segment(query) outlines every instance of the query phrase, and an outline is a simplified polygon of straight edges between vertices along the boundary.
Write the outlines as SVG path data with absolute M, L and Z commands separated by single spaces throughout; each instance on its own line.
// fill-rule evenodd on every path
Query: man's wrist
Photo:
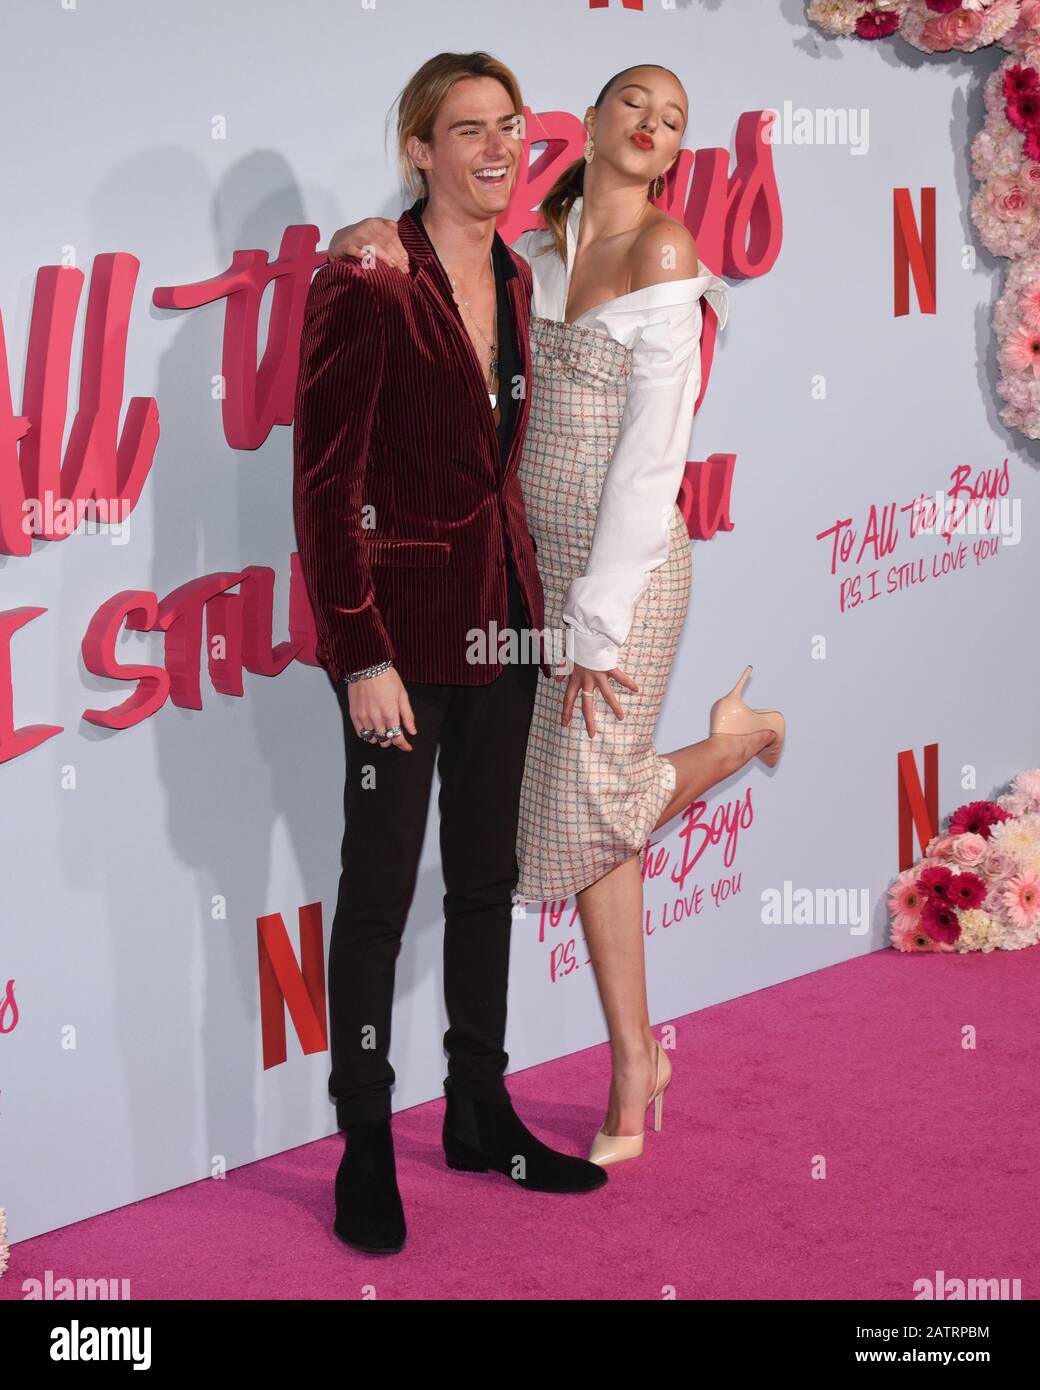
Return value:
M 359 671 L 345 674 L 343 679 L 346 683 L 351 684 L 357 681 L 380 675 L 393 668 L 393 660 L 385 660 L 372 666 L 366 667 Z

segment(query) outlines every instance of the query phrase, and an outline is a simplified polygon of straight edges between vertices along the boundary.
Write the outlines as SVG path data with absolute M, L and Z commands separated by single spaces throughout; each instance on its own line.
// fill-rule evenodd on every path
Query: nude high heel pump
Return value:
M 735 734 L 740 735 L 770 730 L 777 734 L 776 740 L 756 755 L 769 766 L 775 766 L 779 758 L 785 735 L 786 727 L 784 716 L 777 710 L 754 709 L 745 704 L 742 697 L 742 691 L 753 669 L 749 664 L 735 686 L 728 694 L 716 700 L 711 707 L 709 734 Z
M 622 1135 L 609 1135 L 600 1130 L 594 1138 L 589 1154 L 589 1162 L 604 1166 L 640 1156 L 644 1146 L 644 1132 L 632 1136 Z M 662 1129 L 663 1106 L 663 1093 L 671 1079 L 672 1070 L 670 1061 L 660 1042 L 656 1041 L 656 1058 L 654 1087 L 646 1105 L 654 1104 L 654 1130 L 658 1132 Z

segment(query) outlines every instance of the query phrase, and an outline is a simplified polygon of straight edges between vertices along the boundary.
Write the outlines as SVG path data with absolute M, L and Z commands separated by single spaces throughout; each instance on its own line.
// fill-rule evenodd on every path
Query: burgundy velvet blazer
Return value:
M 494 234 L 515 318 L 523 391 L 504 470 L 486 385 L 441 262 L 408 210 L 396 223 L 410 262 L 407 274 L 378 260 L 370 268 L 353 258 L 323 264 L 311 283 L 305 309 L 295 404 L 293 510 L 301 568 L 315 618 L 318 659 L 334 679 L 390 658 L 404 680 L 468 685 L 488 684 L 503 672 L 501 664 L 467 662 L 472 629 L 482 630 L 489 653 L 498 649 L 489 626 L 509 627 L 505 546 L 509 546 L 533 629 L 544 626 L 544 600 L 518 477 L 529 409 L 531 268 Z

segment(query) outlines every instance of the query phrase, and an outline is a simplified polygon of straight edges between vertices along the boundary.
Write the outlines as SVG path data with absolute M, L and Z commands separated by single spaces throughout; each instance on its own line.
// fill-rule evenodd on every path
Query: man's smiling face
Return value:
M 463 78 L 454 85 L 436 115 L 431 143 L 425 145 L 414 136 L 408 143 L 408 151 L 416 165 L 423 169 L 439 203 L 448 204 L 475 219 L 497 217 L 508 205 L 520 162 L 522 114 L 513 109 L 508 91 L 496 78 Z

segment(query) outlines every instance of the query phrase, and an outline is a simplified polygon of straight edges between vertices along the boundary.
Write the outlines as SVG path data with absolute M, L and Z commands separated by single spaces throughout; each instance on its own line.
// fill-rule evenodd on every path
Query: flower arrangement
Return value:
M 810 0 L 806 16 L 825 32 L 841 36 L 880 39 L 896 33 L 913 46 L 925 52 L 972 51 L 1004 39 L 1020 24 L 1023 10 L 1028 10 L 1032 0 Z
M 932 838 L 921 861 L 899 875 L 889 893 L 892 945 L 902 951 L 971 951 L 1012 950 L 1040 943 L 1040 768 L 1020 773 L 1012 780 L 1010 791 L 991 801 L 968 802 L 951 815 L 946 832 Z
M 894 35 L 927 53 L 970 52 L 997 43 L 1011 55 L 987 78 L 984 88 L 986 119 L 970 145 L 971 172 L 981 186 L 971 199 L 970 212 L 980 240 L 989 252 L 1012 261 L 1005 288 L 993 311 L 1001 375 L 996 391 L 1005 403 L 999 413 L 1003 423 L 1030 438 L 1040 438 L 1040 0 L 808 0 L 807 17 L 827 34 L 876 40 Z
M 7 1230 L 6 1213 L 4 1209 L 0 1207 L 0 1277 L 2 1277 L 8 1265 L 9 1255 L 9 1248 L 7 1242 Z

